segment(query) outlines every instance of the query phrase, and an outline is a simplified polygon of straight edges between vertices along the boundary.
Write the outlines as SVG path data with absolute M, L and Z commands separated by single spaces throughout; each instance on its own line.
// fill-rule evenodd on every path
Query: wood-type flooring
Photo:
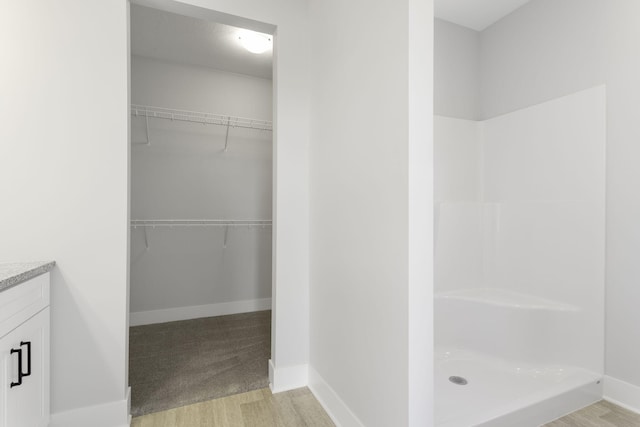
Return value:
M 603 400 L 545 425 L 544 427 L 640 427 L 640 415 Z
M 268 388 L 178 408 L 134 418 L 130 427 L 334 427 L 333 423 L 308 388 L 303 388 L 273 395 Z
M 131 427 L 330 427 L 335 426 L 313 395 L 306 387 L 274 395 L 267 389 L 263 389 L 161 412 L 134 418 Z M 544 427 L 640 427 L 640 415 L 605 401 L 601 401 L 545 425 Z

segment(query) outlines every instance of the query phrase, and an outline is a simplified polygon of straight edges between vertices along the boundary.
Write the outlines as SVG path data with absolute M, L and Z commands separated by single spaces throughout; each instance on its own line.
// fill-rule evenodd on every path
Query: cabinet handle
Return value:
M 32 342 L 29 341 L 25 342 L 20 342 L 20 347 L 25 346 L 27 347 L 27 372 L 22 374 L 23 377 L 30 376 L 31 374 L 31 343 Z
M 10 387 L 11 388 L 22 385 L 22 380 L 23 376 L 22 369 L 22 349 L 15 349 L 11 348 L 10 354 L 18 353 L 18 381 L 16 382 L 11 382 Z

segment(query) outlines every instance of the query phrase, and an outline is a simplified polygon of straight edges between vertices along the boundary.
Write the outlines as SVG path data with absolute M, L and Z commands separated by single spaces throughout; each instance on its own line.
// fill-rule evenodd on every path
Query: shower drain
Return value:
M 468 383 L 468 382 L 465 378 L 458 376 L 451 376 L 450 378 L 449 376 L 449 381 L 457 385 L 467 385 Z

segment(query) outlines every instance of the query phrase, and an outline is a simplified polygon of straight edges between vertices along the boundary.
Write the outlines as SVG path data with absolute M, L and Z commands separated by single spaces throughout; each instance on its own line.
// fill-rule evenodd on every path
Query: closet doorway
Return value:
M 131 187 L 129 381 L 132 391 L 131 413 L 134 417 L 268 386 L 268 363 L 271 353 L 272 235 L 272 92 L 272 48 L 270 35 L 133 4 L 131 8 Z

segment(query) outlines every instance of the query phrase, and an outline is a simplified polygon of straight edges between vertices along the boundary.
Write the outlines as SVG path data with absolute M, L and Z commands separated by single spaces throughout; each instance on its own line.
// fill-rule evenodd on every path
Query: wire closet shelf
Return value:
M 244 226 L 253 227 L 268 227 L 272 225 L 272 220 L 207 220 L 203 219 L 197 220 L 187 220 L 168 219 L 164 220 L 131 220 L 131 227 L 163 227 L 186 226 L 209 226 L 240 227 Z
M 237 128 L 255 129 L 265 131 L 273 131 L 273 126 L 271 121 L 261 120 L 234 116 L 184 110 L 172 109 L 150 106 L 131 104 L 131 114 L 136 117 L 155 118 L 190 122 L 204 124 L 209 124 Z

